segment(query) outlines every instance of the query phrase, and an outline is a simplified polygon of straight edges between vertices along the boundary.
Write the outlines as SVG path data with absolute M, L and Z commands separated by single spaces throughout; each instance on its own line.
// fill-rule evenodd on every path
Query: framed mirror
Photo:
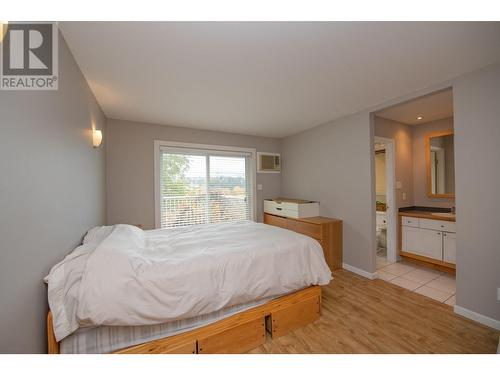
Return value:
M 428 196 L 435 198 L 455 198 L 454 153 L 454 137 L 453 130 L 447 130 L 428 134 L 426 138 L 426 155 Z

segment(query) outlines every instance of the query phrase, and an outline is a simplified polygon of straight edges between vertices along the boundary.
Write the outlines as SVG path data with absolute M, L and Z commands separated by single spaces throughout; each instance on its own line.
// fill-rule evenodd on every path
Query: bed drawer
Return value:
M 225 354 L 244 353 L 256 347 L 265 343 L 266 336 L 265 329 L 265 322 L 264 317 L 262 317 L 213 334 L 198 338 L 198 354 Z
M 293 231 L 321 240 L 322 238 L 321 230 L 321 226 L 316 224 L 309 223 L 301 221 L 291 220 L 287 220 L 287 228 Z
M 266 321 L 267 325 L 267 329 L 271 332 L 273 338 L 279 337 L 285 335 L 295 329 L 315 321 L 320 317 L 320 296 L 315 296 L 305 300 L 271 312 L 271 314 Z
M 272 215 L 264 214 L 264 223 L 266 224 L 275 226 L 287 229 L 287 219 L 285 218 Z
M 184 341 L 180 341 L 176 342 L 175 339 L 176 338 L 168 337 L 164 339 L 161 339 L 127 348 L 115 352 L 115 354 L 196 354 L 197 352 L 196 340 L 192 339 Z

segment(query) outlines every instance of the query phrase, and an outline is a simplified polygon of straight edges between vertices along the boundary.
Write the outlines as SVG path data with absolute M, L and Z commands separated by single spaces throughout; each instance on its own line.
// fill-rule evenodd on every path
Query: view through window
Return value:
M 252 194 L 250 170 L 251 154 L 188 149 L 162 148 L 160 154 L 160 219 L 162 228 L 186 226 L 201 224 L 228 222 L 248 219 L 252 219 Z

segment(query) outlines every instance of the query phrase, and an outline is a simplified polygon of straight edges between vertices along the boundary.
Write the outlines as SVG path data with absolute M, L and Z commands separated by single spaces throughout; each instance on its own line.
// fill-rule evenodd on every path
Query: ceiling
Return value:
M 451 88 L 411 100 L 382 110 L 375 113 L 376 116 L 391 120 L 410 125 L 415 125 L 419 124 L 451 117 L 453 117 L 453 96 Z
M 452 78 L 500 60 L 500 23 L 401 22 L 196 22 L 62 22 L 59 27 L 106 116 L 112 118 L 272 137 L 284 137 Z

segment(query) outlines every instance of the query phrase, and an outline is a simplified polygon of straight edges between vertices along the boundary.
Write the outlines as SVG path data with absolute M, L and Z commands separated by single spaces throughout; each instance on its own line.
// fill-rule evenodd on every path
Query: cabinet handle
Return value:
M 446 236 L 445 232 L 444 234 L 443 232 L 443 236 Z
M 441 232 L 437 232 L 437 235 L 441 235 Z

